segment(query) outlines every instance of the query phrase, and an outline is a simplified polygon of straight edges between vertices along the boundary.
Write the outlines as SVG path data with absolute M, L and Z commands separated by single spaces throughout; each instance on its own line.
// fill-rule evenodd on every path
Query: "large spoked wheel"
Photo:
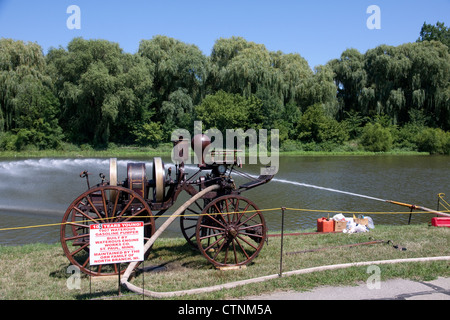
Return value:
M 207 259 L 217 267 L 234 266 L 248 265 L 259 253 L 263 246 L 266 239 L 266 226 L 264 218 L 259 209 L 254 203 L 247 199 L 236 195 L 227 195 L 218 198 L 209 203 L 202 212 L 202 216 L 198 220 L 196 231 L 196 239 L 198 248 Z
M 95 276 L 115 275 L 126 270 L 127 263 L 119 265 L 120 264 L 99 265 L 91 266 L 89 262 L 90 230 L 90 225 L 104 223 L 132 221 L 144 221 L 144 242 L 148 241 L 155 230 L 155 223 L 149 206 L 141 196 L 132 190 L 123 187 L 115 186 L 99 186 L 91 189 L 82 194 L 76 199 L 72 203 L 67 209 L 62 222 L 60 233 L 61 243 L 65 254 L 72 264 L 79 267 L 82 272 Z

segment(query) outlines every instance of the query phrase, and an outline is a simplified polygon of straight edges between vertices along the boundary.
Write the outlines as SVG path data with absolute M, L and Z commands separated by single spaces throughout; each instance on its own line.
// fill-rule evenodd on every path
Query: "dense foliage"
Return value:
M 184 128 L 192 131 L 194 120 L 203 120 L 203 128 L 279 129 L 282 150 L 349 150 L 388 151 L 394 149 L 424 151 L 445 154 L 450 154 L 450 31 L 442 22 L 435 25 L 424 24 L 417 42 L 394 46 L 382 45 L 362 53 L 355 49 L 346 49 L 340 57 L 312 70 L 301 55 L 269 51 L 264 45 L 251 42 L 239 37 L 217 39 L 210 56 L 205 56 L 198 47 L 164 36 L 156 36 L 149 40 L 141 40 L 137 54 L 124 53 L 119 44 L 103 40 L 73 39 L 66 48 L 51 48 L 46 56 L 38 44 L 0 38 L 0 150 L 49 149 L 62 149 L 75 146 L 103 148 L 112 145 L 156 145 L 168 141 L 174 128 Z

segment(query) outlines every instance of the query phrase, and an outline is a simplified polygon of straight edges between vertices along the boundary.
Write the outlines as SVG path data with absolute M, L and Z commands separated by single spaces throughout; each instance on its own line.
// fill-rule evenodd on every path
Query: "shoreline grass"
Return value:
M 171 145 L 165 145 L 156 148 L 146 147 L 117 147 L 106 149 L 95 149 L 89 148 L 85 150 L 36 150 L 14 151 L 0 151 L 0 159 L 23 158 L 108 158 L 112 157 L 119 158 L 124 158 L 128 157 L 141 158 L 156 156 L 171 156 L 172 149 Z M 354 151 L 315 151 L 294 150 L 290 151 L 280 151 L 279 156 L 424 156 L 431 155 L 427 152 L 423 152 L 403 150 L 393 150 L 386 152 Z
M 399 226 L 379 226 L 367 233 L 351 234 L 343 233 L 284 237 L 284 253 L 315 248 L 330 248 L 322 251 L 283 256 L 283 272 L 318 266 L 363 261 L 441 256 L 450 256 L 448 241 L 450 237 L 450 228 L 435 228 L 424 224 Z M 117 277 L 98 280 L 82 275 L 79 289 L 69 290 L 67 284 L 71 279 L 71 273 L 67 271 L 70 265 L 59 243 L 55 244 L 33 244 L 18 246 L 0 246 L 0 300 L 82 300 L 94 298 L 110 298 L 117 295 Z M 144 286 L 147 290 L 163 292 L 198 288 L 279 273 L 280 266 L 280 237 L 270 237 L 260 254 L 247 268 L 233 271 L 218 271 L 198 252 L 192 249 L 183 238 L 161 238 L 156 241 L 144 266 L 147 270 L 150 266 L 161 266 L 160 271 L 140 273 L 130 281 L 140 287 Z M 265 293 L 290 290 L 303 291 L 326 285 L 355 285 L 366 282 L 368 278 L 367 267 L 350 267 L 352 268 L 279 278 L 269 281 L 211 293 L 171 298 L 171 300 L 205 300 L 238 299 Z M 418 280 L 432 280 L 439 276 L 450 277 L 450 265 L 448 261 L 441 262 L 407 263 L 388 265 L 380 265 L 381 280 L 400 278 Z M 390 244 L 385 243 L 345 248 L 332 248 L 337 246 L 369 241 L 369 239 L 384 240 L 406 248 L 406 251 L 397 250 Z M 142 296 L 134 295 L 122 288 L 122 300 L 142 300 Z

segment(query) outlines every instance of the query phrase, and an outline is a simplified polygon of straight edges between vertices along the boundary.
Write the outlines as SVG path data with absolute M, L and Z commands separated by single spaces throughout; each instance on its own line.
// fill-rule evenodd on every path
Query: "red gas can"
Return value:
M 430 220 L 432 221 L 432 226 L 441 227 L 450 227 L 450 218 L 444 217 L 434 217 Z
M 334 222 L 333 220 L 323 217 L 317 220 L 317 231 L 320 232 L 333 232 L 334 230 Z

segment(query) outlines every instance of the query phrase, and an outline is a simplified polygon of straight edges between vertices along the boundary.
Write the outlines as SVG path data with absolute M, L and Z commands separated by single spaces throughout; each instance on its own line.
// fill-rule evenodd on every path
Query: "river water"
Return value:
M 285 230 L 295 230 L 315 227 L 317 219 L 323 216 L 334 216 L 334 211 L 381 212 L 406 212 L 410 209 L 387 203 L 383 200 L 392 200 L 437 209 L 437 193 L 447 193 L 446 201 L 450 199 L 450 157 L 440 156 L 282 156 L 279 160 L 280 168 L 276 176 L 270 183 L 248 191 L 243 194 L 257 204 L 260 209 L 275 209 L 264 212 L 268 228 L 273 231 L 281 229 L 281 207 L 331 211 L 327 212 L 286 211 L 285 220 Z M 45 159 L 5 159 L 0 162 L 0 245 L 13 245 L 37 242 L 54 243 L 59 242 L 59 225 L 66 209 L 75 198 L 87 189 L 85 180 L 78 177 L 82 171 L 87 170 L 91 173 L 91 186 L 100 182 L 99 173 L 109 176 L 109 159 Z M 408 224 L 409 214 L 374 214 L 368 214 L 376 224 Z M 147 178 L 151 179 L 152 159 L 118 159 L 118 180 L 123 181 L 126 176 L 126 167 L 128 162 L 146 162 Z M 412 215 L 411 223 L 428 223 L 434 215 L 427 213 L 421 213 Z M 176 221 L 162 236 L 181 236 L 179 226 Z M 256 165 L 244 165 L 243 171 L 255 176 L 259 174 L 260 167 Z M 186 197 L 180 197 L 176 205 L 158 220 L 158 225 L 180 206 Z M 193 164 L 187 167 L 188 173 L 194 173 L 197 169 Z M 3 229 L 38 225 L 39 227 L 9 230 Z M 248 182 L 240 177 L 236 177 L 236 185 Z M 171 163 L 170 158 L 162 158 L 167 165 Z M 353 215 L 344 213 L 348 218 Z

